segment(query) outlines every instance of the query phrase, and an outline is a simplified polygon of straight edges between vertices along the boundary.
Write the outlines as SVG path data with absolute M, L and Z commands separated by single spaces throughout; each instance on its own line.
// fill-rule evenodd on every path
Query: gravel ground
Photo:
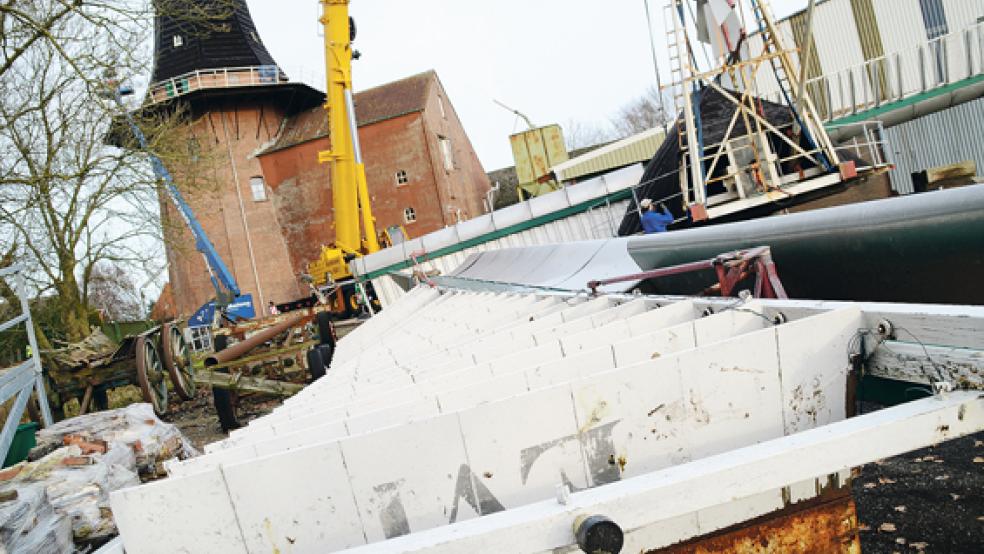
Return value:
M 984 432 L 867 465 L 852 484 L 861 530 L 862 551 L 866 554 L 884 554 L 912 552 L 977 554 L 984 552 Z
M 200 387 L 193 400 L 176 403 L 172 403 L 167 414 L 160 419 L 178 426 L 199 451 L 208 443 L 223 439 L 227 436 L 222 430 L 212 403 L 212 395 L 209 387 Z M 240 398 L 237 414 L 240 423 L 244 425 L 251 420 L 271 412 L 274 408 L 280 404 L 280 400 L 259 396 Z

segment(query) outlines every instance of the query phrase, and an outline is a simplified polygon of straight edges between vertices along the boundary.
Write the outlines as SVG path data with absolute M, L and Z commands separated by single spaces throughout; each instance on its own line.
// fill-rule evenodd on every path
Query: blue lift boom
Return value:
M 209 239 L 189 206 L 174 183 L 173 178 L 159 157 L 149 150 L 147 139 L 124 104 L 122 98 L 126 94 L 132 93 L 132 89 L 113 86 L 112 97 L 123 113 L 126 120 L 141 149 L 149 156 L 155 176 L 163 182 L 164 189 L 179 212 L 195 239 L 196 249 L 202 254 L 216 293 L 215 306 L 221 310 L 239 299 L 241 291 L 235 279 Z M 196 313 L 202 313 L 201 309 Z

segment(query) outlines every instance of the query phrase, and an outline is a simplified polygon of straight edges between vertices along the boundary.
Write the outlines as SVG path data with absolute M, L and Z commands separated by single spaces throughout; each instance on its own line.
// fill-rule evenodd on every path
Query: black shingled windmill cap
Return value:
M 217 103 L 224 104 L 245 99 L 262 99 L 279 105 L 290 114 L 324 103 L 324 94 L 304 84 L 290 82 L 266 48 L 257 31 L 245 0 L 154 0 L 158 14 L 155 19 L 155 42 L 154 69 L 144 108 L 166 107 L 175 99 L 188 103 L 193 112 L 206 112 Z M 196 14 L 210 11 L 221 16 L 204 22 Z M 223 75 L 221 83 L 209 78 L 213 73 L 208 70 L 218 70 L 217 75 Z M 226 80 L 224 70 L 234 77 Z M 196 71 L 205 72 L 203 76 L 194 76 Z M 255 68 L 250 72 L 243 73 L 244 68 Z

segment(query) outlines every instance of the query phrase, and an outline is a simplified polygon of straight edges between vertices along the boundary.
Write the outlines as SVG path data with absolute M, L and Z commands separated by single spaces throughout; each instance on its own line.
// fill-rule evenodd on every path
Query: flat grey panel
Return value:
M 511 285 L 564 290 L 585 290 L 588 281 L 639 272 L 639 267 L 629 255 L 627 249 L 628 239 L 610 239 L 606 240 L 583 241 L 521 248 L 510 248 L 484 252 L 471 256 L 457 269 L 451 273 L 452 277 L 487 282 L 492 282 Z M 614 292 L 628 290 L 637 283 L 630 282 L 609 287 L 603 290 Z

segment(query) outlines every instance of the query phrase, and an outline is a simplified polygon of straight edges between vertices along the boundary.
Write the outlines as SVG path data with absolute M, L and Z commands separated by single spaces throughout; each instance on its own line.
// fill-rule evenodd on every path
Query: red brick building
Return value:
M 168 111 L 180 106 L 191 119 L 184 129 L 189 148 L 203 150 L 202 167 L 172 168 L 175 178 L 215 248 L 233 274 L 242 292 L 252 294 L 257 314 L 265 315 L 267 302 L 281 303 L 307 295 L 297 276 L 320 254 L 320 246 L 334 241 L 329 166 L 317 162 L 318 151 L 327 149 L 327 116 L 323 107 L 324 93 L 288 80 L 261 43 L 244 0 L 236 0 L 227 24 L 206 32 L 187 29 L 189 23 L 158 16 L 156 21 L 155 68 L 147 98 L 147 110 Z M 413 237 L 484 212 L 482 201 L 490 183 L 435 72 L 431 71 L 355 94 L 356 110 L 369 190 L 378 229 L 402 224 Z M 170 201 L 162 200 L 162 218 L 172 223 L 165 230 L 171 302 L 161 303 L 172 307 L 165 317 L 188 316 L 215 295 L 207 269 Z M 188 188 L 191 173 L 206 180 L 208 186 Z
M 485 212 L 484 199 L 490 183 L 435 71 L 428 71 L 398 81 L 356 93 L 355 104 L 372 210 L 378 230 L 402 224 L 410 236 L 418 236 Z M 319 106 L 290 117 L 275 143 L 258 154 L 263 173 L 275 199 L 295 271 L 303 271 L 307 263 L 318 256 L 321 245 L 333 241 L 330 191 L 329 166 L 317 162 L 317 152 L 329 149 L 326 111 Z

